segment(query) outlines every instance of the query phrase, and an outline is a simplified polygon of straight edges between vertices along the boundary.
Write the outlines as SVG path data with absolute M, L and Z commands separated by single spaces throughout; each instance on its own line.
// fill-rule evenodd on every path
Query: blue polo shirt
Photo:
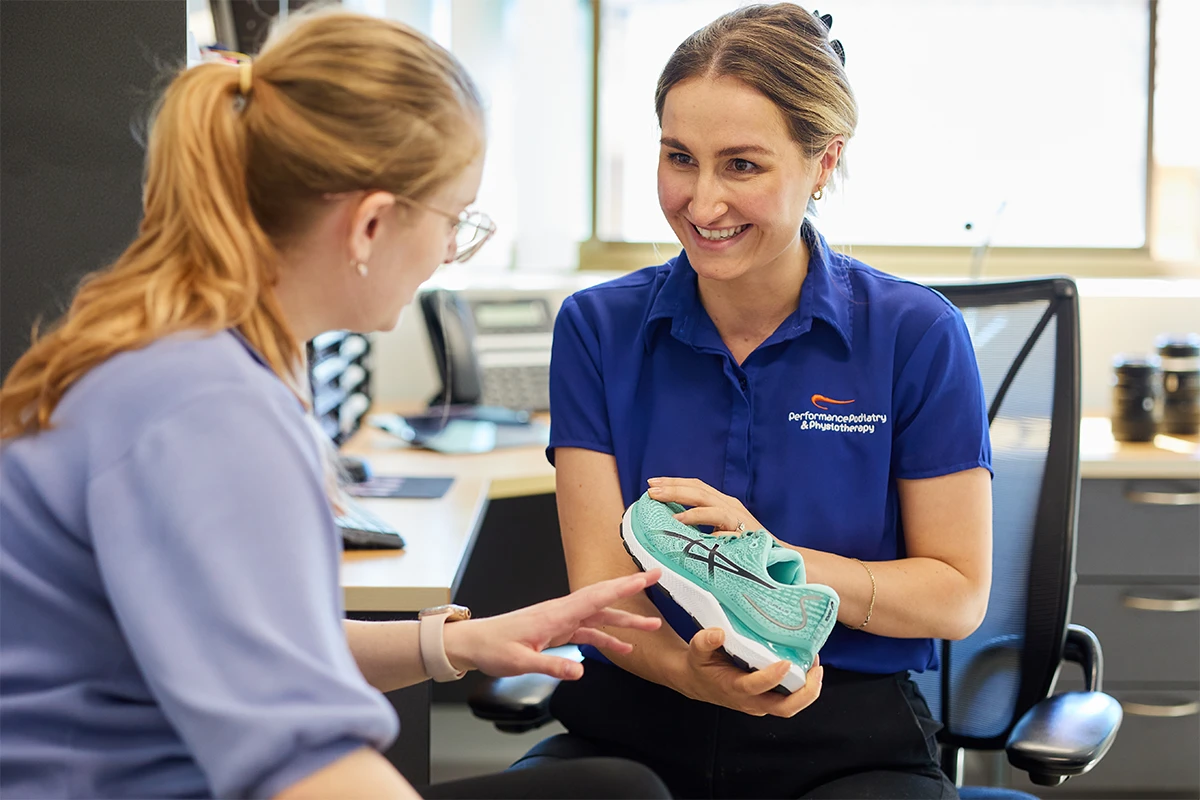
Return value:
M 364 745 L 382 749 L 396 736 L 397 720 L 387 700 L 364 680 L 346 643 L 339 575 L 341 541 L 326 499 L 317 442 L 300 403 L 239 336 L 183 333 L 113 357 L 90 371 L 65 394 L 47 431 L 6 441 L 0 449 L 0 797 L 269 797 Z
M 670 261 L 576 293 L 565 301 L 556 320 L 550 378 L 552 428 L 548 456 L 558 447 L 584 448 L 615 456 L 624 504 L 629 505 L 644 492 L 649 478 L 661 476 L 698 478 L 741 501 L 781 541 L 867 561 L 887 561 L 906 556 L 896 479 L 923 479 L 991 465 L 985 398 L 969 334 L 960 311 L 936 291 L 880 272 L 832 250 L 807 221 L 802 230 L 811 255 L 797 310 L 740 365 L 734 360 L 700 301 L 696 276 L 684 252 Z M 888 638 L 837 626 L 821 653 L 823 664 L 875 674 L 937 667 L 937 654 L 932 640 Z M 686 613 L 657 588 L 651 595 L 670 625 L 687 641 L 697 629 Z

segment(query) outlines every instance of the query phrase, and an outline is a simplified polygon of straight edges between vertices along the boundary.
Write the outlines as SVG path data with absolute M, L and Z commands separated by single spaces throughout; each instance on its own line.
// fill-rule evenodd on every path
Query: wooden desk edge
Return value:
M 1200 480 L 1200 461 L 1153 461 L 1137 462 L 1114 460 L 1081 458 L 1080 475 L 1082 479 L 1149 480 Z
M 370 612 L 392 614 L 414 614 L 422 609 L 452 602 L 461 582 L 474 548 L 491 495 L 489 483 L 485 482 L 477 497 L 470 517 L 471 524 L 457 569 L 450 586 L 403 587 L 399 586 L 343 586 L 343 602 L 345 613 Z
M 554 494 L 556 490 L 555 475 L 552 468 L 547 474 L 507 478 L 496 478 L 491 481 L 488 494 L 489 499 L 501 499 L 549 494 Z

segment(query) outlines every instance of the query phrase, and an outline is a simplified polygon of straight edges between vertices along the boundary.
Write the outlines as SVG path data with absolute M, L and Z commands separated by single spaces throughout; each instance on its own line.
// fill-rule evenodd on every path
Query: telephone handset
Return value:
M 543 412 L 549 408 L 549 367 L 554 316 L 549 300 L 543 293 L 512 289 L 482 289 L 469 292 L 433 289 L 420 294 L 420 302 L 443 389 L 432 401 L 433 405 L 443 404 L 449 391 L 449 404 L 474 405 Z
M 476 405 L 481 402 L 483 391 L 483 377 L 474 343 L 476 336 L 474 320 L 467 302 L 458 293 L 443 289 L 436 289 L 420 293 L 420 302 L 442 388 L 431 400 L 431 405 L 445 403 L 448 391 L 450 404 Z

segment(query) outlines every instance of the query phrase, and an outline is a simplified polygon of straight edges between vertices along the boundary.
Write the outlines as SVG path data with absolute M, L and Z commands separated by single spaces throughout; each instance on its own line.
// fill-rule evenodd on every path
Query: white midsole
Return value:
M 622 522 L 622 536 L 630 550 L 646 570 L 659 567 L 663 570 L 659 583 L 669 593 L 677 603 L 687 611 L 705 628 L 721 628 L 725 633 L 724 649 L 731 655 L 744 661 L 755 669 L 761 669 L 780 661 L 779 657 L 756 641 L 747 638 L 737 632 L 720 604 L 712 594 L 672 570 L 653 557 L 641 544 L 631 529 L 631 518 L 632 506 L 624 514 Z M 791 693 L 805 686 L 806 675 L 801 665 L 793 664 L 781 683 Z

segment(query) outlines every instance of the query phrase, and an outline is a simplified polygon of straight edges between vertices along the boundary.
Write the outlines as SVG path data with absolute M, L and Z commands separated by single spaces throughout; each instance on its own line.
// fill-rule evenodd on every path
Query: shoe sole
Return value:
M 624 547 L 637 566 L 644 571 L 658 567 L 663 571 L 658 584 L 675 602 L 689 614 L 699 628 L 721 628 L 725 634 L 724 651 L 745 670 L 756 671 L 782 660 L 761 644 L 737 632 L 719 601 L 709 592 L 660 562 L 649 553 L 633 533 L 631 525 L 632 506 L 622 515 L 621 536 Z M 790 694 L 806 684 L 806 673 L 794 662 L 776 689 Z

